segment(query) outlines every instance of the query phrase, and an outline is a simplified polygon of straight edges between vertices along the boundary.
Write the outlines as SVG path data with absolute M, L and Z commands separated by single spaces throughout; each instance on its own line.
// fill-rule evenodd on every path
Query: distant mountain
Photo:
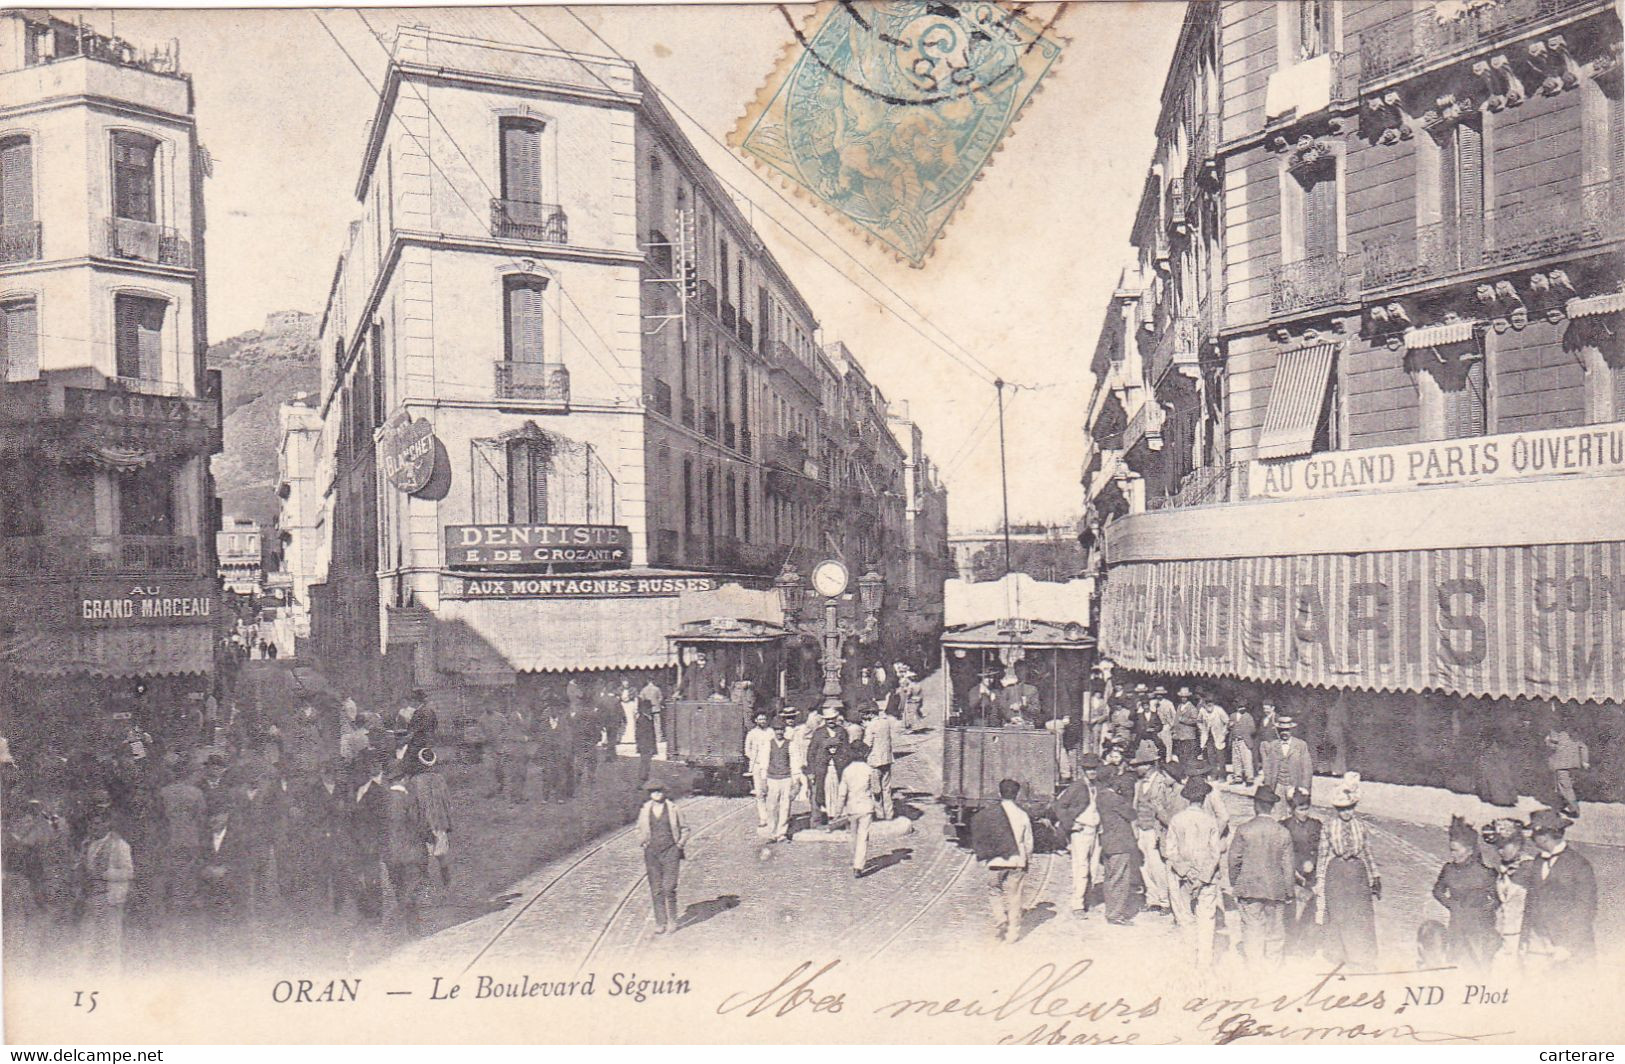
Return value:
M 253 518 L 267 528 L 274 526 L 278 513 L 277 476 L 280 439 L 279 406 L 303 392 L 314 397 L 320 386 L 320 365 L 316 342 L 317 318 L 295 310 L 268 314 L 264 327 L 212 344 L 208 351 L 208 366 L 222 371 L 224 434 L 224 452 L 213 459 L 212 469 L 225 514 Z

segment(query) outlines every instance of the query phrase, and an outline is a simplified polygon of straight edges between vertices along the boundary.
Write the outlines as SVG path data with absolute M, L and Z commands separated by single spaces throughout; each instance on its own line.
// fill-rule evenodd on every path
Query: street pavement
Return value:
M 597 967 L 633 963 L 652 971 L 705 955 L 840 956 L 848 966 L 881 968 L 897 958 L 996 949 L 1034 958 L 1184 956 L 1184 945 L 1169 916 L 1144 913 L 1129 927 L 1108 926 L 1096 907 L 1084 920 L 1069 912 L 1070 860 L 1065 853 L 1037 855 L 1027 881 L 1027 912 L 1021 940 L 1009 946 L 995 942 L 987 897 L 987 874 L 951 836 L 945 812 L 932 797 L 940 787 L 940 695 L 934 675 L 927 699 L 929 730 L 903 739 L 894 776 L 912 832 L 871 842 L 871 873 L 854 880 L 846 844 L 816 841 L 766 846 L 757 831 L 752 799 L 697 796 L 681 801 L 694 833 L 682 868 L 679 893 L 680 929 L 674 936 L 656 936 L 640 852 L 632 828 L 622 829 L 545 866 L 512 887 L 508 907 L 425 938 L 391 959 L 454 971 L 546 958 L 552 971 L 573 970 L 583 975 Z M 1380 963 L 1395 971 L 1416 966 L 1416 930 L 1424 920 L 1446 918 L 1429 894 L 1447 850 L 1444 829 L 1369 819 L 1385 896 L 1376 903 Z M 1625 850 L 1582 845 L 1603 885 L 1625 881 Z M 1597 941 L 1615 941 L 1625 929 L 1625 903 L 1605 887 Z M 1248 815 L 1245 795 L 1227 795 L 1236 818 Z

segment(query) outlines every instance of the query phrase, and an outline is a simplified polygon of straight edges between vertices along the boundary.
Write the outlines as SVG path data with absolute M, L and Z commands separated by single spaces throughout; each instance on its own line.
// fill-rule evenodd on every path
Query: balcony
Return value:
M 5 264 L 31 261 L 41 257 L 42 225 L 38 222 L 26 222 L 12 225 L 0 226 L 0 264 Z
M 1189 207 L 1186 182 L 1183 178 L 1173 178 L 1168 182 L 1167 193 L 1165 199 L 1165 225 L 1171 238 L 1182 238 L 1189 234 L 1189 224 L 1187 214 Z
M 737 548 L 737 564 L 739 569 L 744 572 L 766 574 L 778 574 L 788 550 L 782 546 L 741 542 Z
M 713 409 L 704 409 L 701 427 L 702 434 L 714 441 L 719 439 L 719 432 L 718 413 Z
M 1167 416 L 1159 403 L 1149 400 L 1143 403 L 1129 421 L 1122 435 L 1122 450 L 1125 455 L 1143 440 L 1152 451 L 1160 450 L 1162 446 L 1161 431 Z
M 673 398 L 670 386 L 662 379 L 654 378 L 651 393 L 648 398 L 648 408 L 668 418 L 672 417 L 673 411 Z
M 720 304 L 720 318 L 725 329 L 733 333 L 737 328 L 739 318 L 737 308 L 731 303 L 725 300 Z
M 1364 249 L 1364 288 L 1371 290 L 1445 277 L 1489 266 L 1504 266 L 1564 255 L 1625 238 L 1625 182 L 1613 181 L 1584 186 L 1578 196 L 1551 195 L 1536 201 L 1511 204 L 1476 218 L 1469 217 L 1420 227 L 1411 232 L 1368 243 Z
M 770 356 L 774 364 L 773 368 L 787 375 L 793 380 L 813 399 L 821 399 L 821 390 L 813 370 L 797 356 L 792 349 L 781 341 L 773 341 L 770 345 Z
M 103 252 L 105 257 L 185 268 L 193 266 L 191 242 L 180 236 L 178 230 L 153 223 L 123 218 L 107 218 L 103 229 L 104 241 Z
M 747 457 L 751 456 L 753 452 L 753 442 L 752 433 L 748 429 L 741 427 L 739 430 L 739 445 L 738 449 L 741 454 Z
M 689 429 L 694 429 L 697 423 L 696 418 L 696 404 L 692 398 L 685 397 L 681 399 L 682 415 L 682 424 Z
M 662 277 L 673 277 L 673 250 L 669 238 L 659 229 L 650 229 L 647 235 L 645 250 L 647 263 L 654 272 Z
M 1498 3 L 1477 7 L 1450 21 L 1441 22 L 1434 6 L 1429 4 L 1360 34 L 1358 48 L 1360 60 L 1360 83 L 1365 85 L 1482 48 L 1540 21 L 1553 18 L 1593 2 L 1589 0 L 1502 0 Z
M 180 382 L 138 377 L 114 376 L 106 378 L 107 390 L 143 395 L 179 397 L 188 395 L 185 385 Z
M 765 442 L 764 459 L 767 464 L 799 475 L 804 474 L 807 456 L 806 448 L 800 436 L 792 433 L 788 435 L 777 435 L 768 437 Z
M 738 323 L 737 333 L 740 340 L 747 349 L 755 350 L 754 329 L 749 321 L 741 314 Z
M 11 577 L 130 575 L 161 574 L 194 574 L 198 571 L 199 557 L 196 538 L 181 536 L 117 536 L 52 535 L 44 536 L 0 538 L 0 571 Z
M 568 369 L 560 363 L 497 361 L 495 365 L 495 398 L 563 404 L 570 403 L 570 377 Z
M 496 238 L 536 243 L 568 244 L 568 223 L 566 214 L 559 205 L 496 198 L 491 200 L 491 233 Z
M 737 428 L 735 423 L 731 421 L 724 421 L 723 426 L 722 442 L 726 448 L 735 449 L 736 445 L 736 436 Z
M 1218 115 L 1211 113 L 1204 113 L 1198 117 L 1193 131 L 1187 162 L 1185 178 L 1187 185 L 1194 185 L 1198 180 L 1215 181 L 1218 175 L 1217 165 L 1218 145 Z
M 1293 313 L 1333 306 L 1357 299 L 1360 286 L 1361 257 L 1356 254 L 1323 254 L 1271 268 L 1271 314 Z
M 1198 468 L 1191 471 L 1182 479 L 1176 492 L 1166 496 L 1147 499 L 1147 510 L 1176 509 L 1219 505 L 1244 499 L 1247 493 L 1249 464 L 1245 461 Z
M 1197 318 L 1190 316 L 1175 316 L 1167 319 L 1153 349 L 1145 368 L 1147 379 L 1153 388 L 1159 385 L 1168 371 L 1179 366 L 1195 366 L 1199 359 L 1197 340 Z
M 700 279 L 697 283 L 697 299 L 702 309 L 712 316 L 717 314 L 718 303 L 717 290 L 714 283 L 705 279 Z

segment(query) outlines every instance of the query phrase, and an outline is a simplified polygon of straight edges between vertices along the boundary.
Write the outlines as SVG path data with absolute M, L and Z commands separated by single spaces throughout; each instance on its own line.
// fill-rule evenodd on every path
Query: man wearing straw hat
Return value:
M 1261 744 L 1261 759 L 1260 782 L 1289 803 L 1295 793 L 1310 793 L 1312 778 L 1312 761 L 1306 742 L 1296 736 L 1296 722 L 1291 716 L 1278 716 L 1275 723 L 1279 738 Z

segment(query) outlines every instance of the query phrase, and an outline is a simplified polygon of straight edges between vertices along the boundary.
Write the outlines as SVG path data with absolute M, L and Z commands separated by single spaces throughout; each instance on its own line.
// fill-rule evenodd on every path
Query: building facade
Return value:
M 203 186 L 209 163 L 195 133 L 192 84 L 168 54 L 151 52 L 44 13 L 9 13 L 0 18 L 0 675 L 9 735 L 75 742 L 137 722 L 156 732 L 212 683 L 218 607 L 212 537 L 219 520 L 207 463 L 220 446 L 219 378 L 206 370 Z
M 1619 338 L 1625 129 L 1621 109 L 1619 13 L 1604 0 L 1492 0 L 1482 3 L 1332 1 L 1291 4 L 1241 2 L 1195 5 L 1185 27 L 1219 58 L 1215 110 L 1196 122 L 1220 133 L 1204 149 L 1218 200 L 1222 312 L 1196 356 L 1198 380 L 1209 392 L 1187 451 L 1178 406 L 1141 376 L 1165 423 L 1155 455 L 1102 399 L 1090 446 L 1130 467 L 1114 484 L 1143 480 L 1143 498 L 1094 490 L 1105 536 L 1102 649 L 1128 669 L 1208 677 L 1297 711 L 1323 769 L 1472 790 L 1488 752 L 1511 759 L 1523 780 L 1545 779 L 1543 735 L 1562 724 L 1617 767 L 1625 730 L 1625 533 L 1625 352 Z M 1590 774 L 1581 797 L 1624 797 L 1616 767 Z M 1131 362 L 1103 335 L 1107 382 L 1135 376 Z M 1139 317 L 1155 319 L 1168 288 L 1142 283 Z M 1178 57 L 1169 82 L 1189 81 Z
M 256 520 L 225 515 L 222 520 L 221 529 L 215 535 L 215 551 L 222 590 L 253 599 L 257 598 L 265 586 L 265 570 L 261 528 Z
M 412 29 L 399 31 L 356 188 L 365 216 L 352 227 L 320 327 L 323 379 L 315 494 L 324 500 L 309 570 L 316 650 L 343 671 L 378 678 L 390 690 L 412 683 L 455 703 L 489 687 L 550 686 L 572 671 L 663 667 L 679 593 L 737 581 L 766 588 L 787 563 L 805 575 L 815 559 L 842 554 L 856 573 L 881 562 L 878 502 L 874 528 L 849 527 L 835 477 L 855 443 L 842 435 L 847 380 L 821 351 L 815 315 L 633 66 L 621 62 Z M 884 432 L 898 474 L 896 511 L 902 528 L 902 450 Z

